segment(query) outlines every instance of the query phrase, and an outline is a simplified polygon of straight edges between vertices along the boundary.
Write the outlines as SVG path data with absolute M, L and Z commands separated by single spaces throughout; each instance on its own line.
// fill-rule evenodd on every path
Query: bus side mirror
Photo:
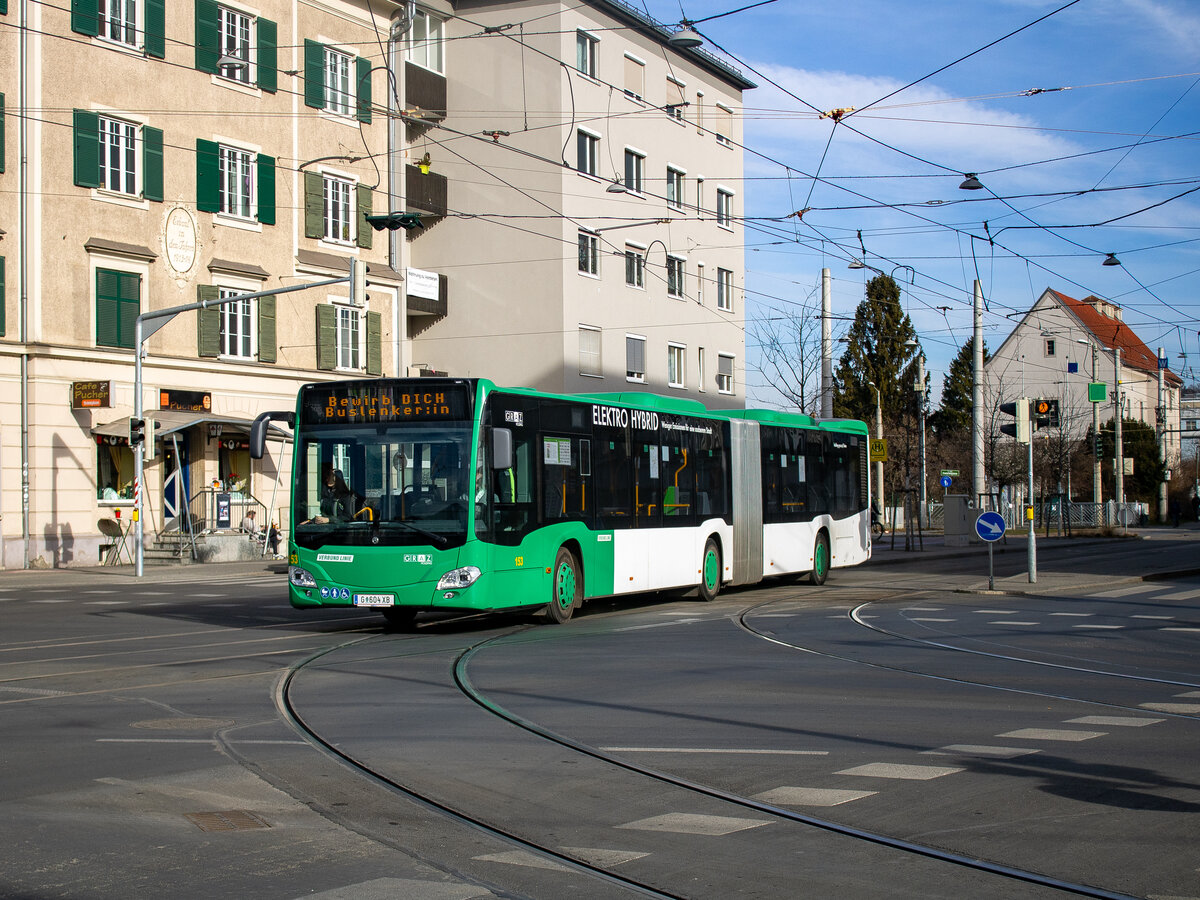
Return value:
M 512 430 L 501 428 L 494 428 L 491 434 L 491 444 L 492 468 L 498 470 L 512 468 Z
M 249 443 L 249 452 L 252 459 L 260 459 L 264 457 L 266 436 L 272 420 L 285 422 L 289 427 L 295 429 L 295 413 L 291 411 L 274 411 L 260 414 L 251 424 Z

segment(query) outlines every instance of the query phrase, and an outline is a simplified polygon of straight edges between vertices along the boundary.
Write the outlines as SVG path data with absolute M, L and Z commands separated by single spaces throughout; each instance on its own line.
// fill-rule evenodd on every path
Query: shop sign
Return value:
M 72 409 L 111 408 L 111 381 L 83 381 L 81 382 L 72 382 L 71 397 Z
M 211 412 L 212 405 L 211 392 L 207 392 L 171 389 L 160 389 L 160 409 L 165 410 L 192 412 Z

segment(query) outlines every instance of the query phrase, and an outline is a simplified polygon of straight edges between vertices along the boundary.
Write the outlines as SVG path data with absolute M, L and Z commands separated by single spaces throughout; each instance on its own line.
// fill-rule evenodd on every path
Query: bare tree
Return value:
M 771 310 L 770 315 L 750 323 L 749 332 L 759 350 L 756 367 L 768 385 L 791 407 L 814 416 L 819 414 L 820 396 L 821 342 L 819 305 L 802 304 L 788 311 Z

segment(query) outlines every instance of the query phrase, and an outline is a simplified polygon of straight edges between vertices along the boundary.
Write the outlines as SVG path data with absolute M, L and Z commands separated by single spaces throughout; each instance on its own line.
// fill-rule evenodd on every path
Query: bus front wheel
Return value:
M 574 609 L 582 600 L 583 585 L 578 563 L 573 553 L 563 546 L 558 550 L 552 573 L 552 597 L 546 608 L 547 617 L 552 624 L 565 624 L 571 617 Z
M 830 565 L 830 549 L 828 536 L 824 531 L 817 535 L 814 551 L 813 561 L 809 576 L 809 580 L 812 585 L 823 585 L 827 578 Z
M 716 542 L 713 538 L 709 538 L 706 543 L 702 557 L 701 576 L 699 587 L 699 597 L 706 602 L 714 600 L 720 591 L 721 583 L 721 554 Z

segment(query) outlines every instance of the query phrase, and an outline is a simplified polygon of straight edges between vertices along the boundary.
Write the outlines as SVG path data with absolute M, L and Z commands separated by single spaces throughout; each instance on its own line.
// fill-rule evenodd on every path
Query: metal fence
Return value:
M 1098 504 L 1090 502 L 1071 502 L 1055 499 L 1035 503 L 1035 528 L 1039 530 L 1050 529 L 1119 527 L 1126 526 L 1133 527 L 1145 524 L 1150 512 L 1146 503 L 1130 502 L 1119 505 L 1110 500 Z M 922 530 L 940 532 L 945 528 L 944 503 L 930 502 L 926 506 L 921 524 Z M 1021 530 L 1026 527 L 1022 505 L 1005 502 L 1000 503 L 996 511 L 1002 513 L 1008 529 Z M 885 511 L 885 521 L 889 529 L 904 530 L 904 507 L 899 505 Z

